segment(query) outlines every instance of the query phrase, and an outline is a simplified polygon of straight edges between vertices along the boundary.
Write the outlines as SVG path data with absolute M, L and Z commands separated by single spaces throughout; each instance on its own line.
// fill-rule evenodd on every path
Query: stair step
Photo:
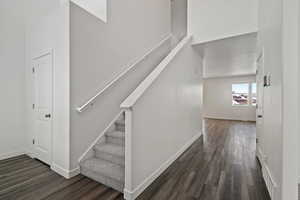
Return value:
M 96 158 L 90 158 L 80 163 L 81 171 L 82 174 L 94 180 L 119 191 L 123 192 L 124 185 L 124 181 L 125 173 L 124 168 L 119 165 L 114 164 L 110 162 Z
M 124 146 L 107 143 L 103 144 L 98 144 L 94 146 L 95 153 L 95 157 L 101 159 L 105 160 L 118 165 L 125 166 L 125 150 Z
M 125 133 L 120 131 L 116 131 L 112 132 L 106 133 L 106 142 L 108 143 L 112 143 L 112 144 L 124 146 L 125 144 Z
M 125 127 L 125 120 L 120 120 L 120 119 L 115 122 L 115 123 L 119 125 L 124 125 Z
M 123 120 L 118 120 L 115 122 L 116 130 L 118 131 L 125 132 L 125 121 Z
M 107 132 L 106 135 L 107 136 L 109 137 L 120 138 L 124 139 L 125 137 L 125 132 L 119 131 L 115 131 L 111 132 Z

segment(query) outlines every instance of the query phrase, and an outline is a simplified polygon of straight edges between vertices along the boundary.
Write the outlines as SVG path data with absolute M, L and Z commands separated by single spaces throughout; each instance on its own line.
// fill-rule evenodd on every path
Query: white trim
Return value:
M 197 134 L 189 141 L 177 152 L 172 156 L 164 163 L 153 173 L 148 177 L 137 187 L 131 191 L 129 189 L 125 188 L 124 191 L 124 198 L 127 200 L 133 200 L 135 199 L 156 179 L 175 161 L 195 142 L 202 134 L 202 132 L 201 132 Z
M 2 160 L 18 156 L 26 154 L 25 151 L 21 151 L 23 150 L 19 151 L 5 153 L 0 155 L 0 160 Z
M 125 112 L 125 188 L 129 189 L 127 190 L 132 190 L 132 149 L 132 136 L 133 118 L 133 111 L 130 109 L 126 109 Z M 125 191 L 124 192 L 125 194 Z
M 245 36 L 243 35 L 257 34 L 258 32 L 258 30 L 252 30 L 254 31 L 242 32 L 244 33 L 231 34 L 224 36 L 216 38 L 212 38 L 207 40 L 199 40 L 195 39 L 193 40 L 192 45 L 197 45 L 204 44 L 212 42 L 214 42 L 218 41 L 232 38 L 236 37 Z
M 81 107 L 76 108 L 77 112 L 81 113 L 90 105 L 92 106 L 93 104 L 97 99 L 100 96 L 108 89 L 114 85 L 124 76 L 132 70 L 136 68 L 137 65 L 145 59 L 152 53 L 167 41 L 171 39 L 172 37 L 171 33 L 170 35 L 169 33 L 167 37 L 166 37 L 161 41 L 153 48 L 151 49 L 145 54 L 140 58 L 136 60 L 131 64 L 128 65 L 130 66 L 125 67 L 125 70 L 119 74 L 109 82 L 108 83 L 105 87 L 98 92 L 94 97 L 90 98 L 87 102 L 80 106 Z
M 78 167 L 74 169 L 70 170 L 65 169 L 62 167 L 54 163 L 52 163 L 51 168 L 54 171 L 67 179 L 69 179 L 79 174 L 80 174 L 80 168 Z
M 45 49 L 38 51 L 37 50 L 34 54 L 33 52 L 34 57 L 33 55 L 32 60 L 36 60 L 47 55 L 52 54 L 52 59 L 54 54 L 53 51 L 54 53 L 54 49 L 52 48 L 48 48 L 50 49 Z
M 203 118 L 211 119 L 222 120 L 237 121 L 253 122 L 256 122 L 256 119 L 253 120 L 249 119 L 242 119 L 238 118 L 240 119 L 231 118 L 227 117 L 229 118 L 224 117 L 220 117 L 210 116 L 204 115 Z
M 35 156 L 34 152 L 30 151 L 25 151 L 25 154 L 31 158 L 34 159 L 35 157 Z
M 102 137 L 104 137 L 105 134 L 117 120 L 124 111 L 120 111 L 117 115 L 101 133 L 97 138 L 89 147 L 80 157 L 78 160 L 78 164 L 79 163 L 83 160 L 84 160 L 85 156 L 88 155 L 88 154 L 98 142 Z
M 272 200 L 275 198 L 276 189 L 278 188 L 278 184 L 276 182 L 272 173 L 267 164 L 268 160 L 267 156 L 265 155 L 259 145 L 257 145 L 256 151 L 256 155 L 260 162 L 262 167 L 262 170 L 263 178 L 265 182 L 270 196 Z
M 277 187 L 277 183 L 275 181 L 275 179 L 274 179 L 270 169 L 269 168 L 266 163 L 265 161 L 262 165 L 262 172 L 263 178 L 267 187 L 269 194 L 271 198 L 271 200 L 274 200 L 275 198 L 276 191 Z
M 208 79 L 212 79 L 225 78 L 241 77 L 250 76 L 256 76 L 256 74 L 254 71 L 253 73 L 239 74 L 229 75 L 225 75 L 211 76 L 203 77 L 204 80 Z
M 256 150 L 256 155 L 259 160 L 261 164 L 262 166 L 264 162 L 265 163 L 267 159 L 267 156 L 264 154 L 259 145 L 257 145 Z
M 69 176 L 67 177 L 71 178 L 76 176 L 80 174 L 80 167 L 77 167 L 77 168 L 70 170 L 69 171 Z
M 188 36 L 181 40 L 181 41 L 162 61 L 144 80 L 126 99 L 121 105 L 121 108 L 125 108 L 124 109 L 132 107 L 145 92 L 159 76 L 167 67 L 169 64 L 177 55 L 181 50 L 192 38 L 191 36 Z
M 262 49 L 258 52 L 260 52 L 258 56 L 257 55 L 256 63 L 259 63 L 261 60 L 261 58 L 263 62 L 264 54 L 264 47 L 262 47 Z

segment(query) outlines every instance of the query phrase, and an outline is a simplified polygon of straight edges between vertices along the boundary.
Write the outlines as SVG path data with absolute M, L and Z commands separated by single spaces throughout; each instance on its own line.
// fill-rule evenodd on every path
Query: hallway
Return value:
M 204 136 L 200 139 L 186 152 L 157 180 L 137 199 L 142 200 L 159 200 L 166 199 L 171 200 L 175 199 L 182 200 L 190 200 L 194 199 L 209 200 L 266 200 L 270 199 L 267 194 L 267 190 L 263 181 L 255 155 L 255 130 L 256 128 L 254 123 L 206 119 L 204 122 Z
M 259 166 L 255 158 L 255 124 L 248 122 L 241 122 L 207 119 L 204 123 L 204 135 L 186 152 L 137 199 L 142 200 L 193 200 L 197 199 L 206 200 L 269 200 L 259 169 Z M 114 191 L 102 185 L 80 175 L 69 180 L 66 180 L 58 175 L 42 164 L 25 156 L 7 159 L 0 162 L 0 200 L 12 199 L 16 200 L 20 199 L 37 200 L 43 199 L 68 200 L 82 199 L 112 200 L 123 199 L 120 193 Z

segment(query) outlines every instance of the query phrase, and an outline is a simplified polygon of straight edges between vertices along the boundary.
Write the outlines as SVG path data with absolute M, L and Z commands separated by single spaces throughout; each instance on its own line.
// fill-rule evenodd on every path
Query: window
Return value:
M 252 83 L 251 86 L 251 104 L 254 106 L 256 106 L 257 100 L 257 90 L 256 83 Z
M 249 84 L 247 83 L 242 83 L 240 84 L 232 84 L 232 105 L 248 105 L 249 103 Z
M 257 97 L 256 84 L 257 83 L 239 83 L 237 84 L 232 84 L 232 105 L 235 106 L 239 106 L 239 105 L 243 106 L 247 106 L 251 105 L 256 106 Z

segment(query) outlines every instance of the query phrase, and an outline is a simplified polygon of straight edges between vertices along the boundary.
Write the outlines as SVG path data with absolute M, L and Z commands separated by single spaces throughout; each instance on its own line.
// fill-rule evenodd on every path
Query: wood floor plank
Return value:
M 0 164 L 1 166 L 8 163 L 11 164 L 12 162 L 16 162 L 20 160 L 21 161 L 32 159 L 28 156 L 26 155 L 21 155 L 19 156 L 18 156 L 6 159 L 0 160 Z
M 120 193 L 115 190 L 111 189 L 109 189 L 105 194 L 97 198 L 98 199 L 112 200 L 116 200 L 120 198 Z
M 70 195 L 71 195 L 77 191 L 81 188 L 92 182 L 93 181 L 87 178 L 84 178 L 79 181 L 65 188 L 65 189 L 58 192 L 54 193 L 46 198 L 44 199 L 47 200 L 63 200 Z
M 143 193 L 138 198 L 138 200 L 156 200 L 160 199 L 165 200 L 173 199 L 182 200 L 196 199 L 205 200 L 249 200 L 253 199 L 262 200 L 270 200 L 255 155 L 256 142 L 255 123 L 245 122 L 206 119 L 204 123 L 204 137 L 195 142 L 191 148 L 190 148 Z
M 45 173 L 50 171 L 49 168 L 48 168 L 44 166 L 39 166 L 28 170 L 21 174 L 20 173 L 16 173 L 16 175 L 12 175 L 9 177 L 8 177 L 1 179 L 0 184 L 0 195 L 2 191 L 12 187 L 16 188 L 19 187 L 25 183 L 30 182 L 36 177 L 44 174 Z
M 99 186 L 95 188 L 87 194 L 81 197 L 80 200 L 93 200 L 98 198 L 99 197 L 103 196 L 104 194 L 105 193 L 110 189 L 102 185 L 99 185 Z
M 84 177 L 80 175 L 68 180 L 62 177 L 57 178 L 50 183 L 51 184 L 46 184 L 42 185 L 38 188 L 32 191 L 33 192 L 28 192 L 28 193 L 19 198 L 19 200 L 35 200 L 44 199 L 52 194 L 53 194 L 64 189 L 65 188 L 79 181 L 84 178 Z
M 255 127 L 255 123 L 218 120 L 204 120 L 203 136 L 199 139 L 185 152 L 157 179 L 138 197 L 138 200 L 270 200 L 267 190 L 263 180 L 261 171 L 255 155 L 256 142 Z M 116 191 L 81 175 L 68 180 L 51 171 L 49 167 L 38 161 L 24 155 L 0 161 L 0 200 L 113 200 L 124 200 L 123 195 Z

